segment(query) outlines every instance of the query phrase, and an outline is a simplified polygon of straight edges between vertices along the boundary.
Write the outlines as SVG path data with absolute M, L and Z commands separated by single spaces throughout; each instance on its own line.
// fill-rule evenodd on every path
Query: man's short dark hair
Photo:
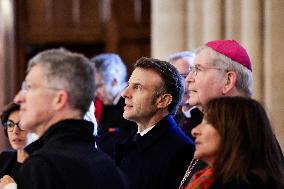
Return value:
M 184 84 L 182 79 L 176 68 L 168 62 L 152 58 L 143 57 L 136 61 L 134 68 L 141 68 L 154 71 L 160 75 L 162 79 L 163 83 L 163 85 L 159 91 L 157 91 L 157 95 L 163 94 L 166 93 L 170 94 L 172 97 L 172 101 L 169 106 L 168 109 L 169 113 L 173 115 L 175 114 L 181 101 L 184 91 Z

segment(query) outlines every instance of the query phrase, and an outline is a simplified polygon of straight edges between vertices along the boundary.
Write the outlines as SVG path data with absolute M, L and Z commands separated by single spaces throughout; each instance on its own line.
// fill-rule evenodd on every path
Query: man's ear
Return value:
M 235 87 L 237 79 L 237 75 L 236 72 L 230 71 L 226 73 L 225 76 L 225 84 L 223 88 L 223 94 L 226 94 Z
M 63 90 L 61 90 L 57 92 L 54 98 L 53 103 L 56 110 L 59 110 L 66 106 L 66 104 L 67 104 L 69 100 L 69 96 L 67 92 Z
M 168 94 L 164 94 L 160 95 L 157 99 L 156 104 L 157 104 L 157 108 L 165 108 L 169 106 L 172 101 L 172 95 Z

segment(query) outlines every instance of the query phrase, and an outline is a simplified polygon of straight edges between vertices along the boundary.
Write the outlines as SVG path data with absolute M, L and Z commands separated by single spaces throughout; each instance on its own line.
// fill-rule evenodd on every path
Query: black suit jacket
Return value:
M 130 138 L 125 144 L 116 146 L 116 162 L 125 174 L 127 179 L 128 179 L 130 188 L 137 189 L 177 189 L 182 178 L 190 162 L 194 152 L 194 144 L 181 130 L 176 124 L 172 116 L 168 115 L 157 123 L 155 127 L 135 142 Z

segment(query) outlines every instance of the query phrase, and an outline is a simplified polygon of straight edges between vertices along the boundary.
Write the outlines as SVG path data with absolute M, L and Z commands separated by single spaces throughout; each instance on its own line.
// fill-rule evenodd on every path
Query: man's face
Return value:
M 189 73 L 190 67 L 190 65 L 193 65 L 193 58 L 188 57 L 184 57 L 186 58 L 179 59 L 175 61 L 170 62 L 178 71 L 181 76 L 185 79 Z M 184 86 L 185 87 L 184 94 L 182 100 L 180 104 L 180 106 L 184 106 L 187 102 L 189 98 L 188 89 L 186 82 Z
M 137 123 L 143 123 L 147 122 L 155 115 L 158 110 L 156 103 L 154 99 L 156 95 L 157 89 L 161 88 L 162 82 L 161 77 L 155 72 L 151 70 L 147 70 L 142 68 L 136 68 L 133 72 L 130 78 L 128 87 L 123 90 L 122 95 L 125 99 L 125 104 L 123 116 L 126 119 L 133 121 Z
M 223 86 L 225 85 L 226 80 L 224 76 L 224 72 L 221 70 L 211 65 L 210 64 L 211 60 L 210 59 L 209 49 L 204 49 L 197 55 L 194 61 L 194 66 L 197 67 L 197 71 L 196 75 L 193 73 L 189 74 L 186 79 L 186 82 L 188 86 L 189 96 L 189 104 L 192 106 L 196 106 L 202 108 L 210 99 L 224 95 L 222 93 Z
M 44 127 L 48 125 L 50 121 L 54 114 L 53 104 L 53 100 L 55 95 L 55 90 L 49 87 L 48 86 L 46 80 L 44 76 L 45 75 L 41 66 L 35 65 L 26 76 L 26 91 L 20 91 L 16 96 L 14 101 L 20 104 L 20 118 L 23 129 L 31 131 L 41 136 L 43 133 L 41 132 Z
M 112 104 L 115 97 L 113 93 L 113 87 L 114 87 L 111 81 L 107 82 L 109 83 L 104 83 L 103 79 L 100 73 L 97 72 L 96 75 L 96 89 L 95 96 L 101 100 L 102 100 L 103 104 L 107 105 L 111 105 Z

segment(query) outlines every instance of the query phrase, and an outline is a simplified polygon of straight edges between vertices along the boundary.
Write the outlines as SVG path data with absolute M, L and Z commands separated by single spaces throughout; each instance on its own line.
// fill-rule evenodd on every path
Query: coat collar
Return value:
M 25 148 L 25 149 L 29 155 L 36 151 L 42 148 L 45 144 L 60 140 L 63 138 L 66 138 L 79 137 L 83 140 L 94 143 L 93 131 L 94 127 L 93 128 L 93 123 L 89 122 L 90 121 L 71 119 L 66 119 L 68 120 L 63 120 L 56 123 L 49 128 L 40 138 L 29 145 Z
M 176 122 L 174 120 L 172 115 L 167 115 L 162 119 L 148 132 L 135 142 L 133 142 L 134 132 L 133 134 L 129 141 L 128 141 L 130 145 L 134 143 L 140 148 L 142 148 L 144 149 L 148 147 L 161 137 L 163 137 L 165 132 L 169 130 L 170 129 L 176 128 L 177 126 Z

